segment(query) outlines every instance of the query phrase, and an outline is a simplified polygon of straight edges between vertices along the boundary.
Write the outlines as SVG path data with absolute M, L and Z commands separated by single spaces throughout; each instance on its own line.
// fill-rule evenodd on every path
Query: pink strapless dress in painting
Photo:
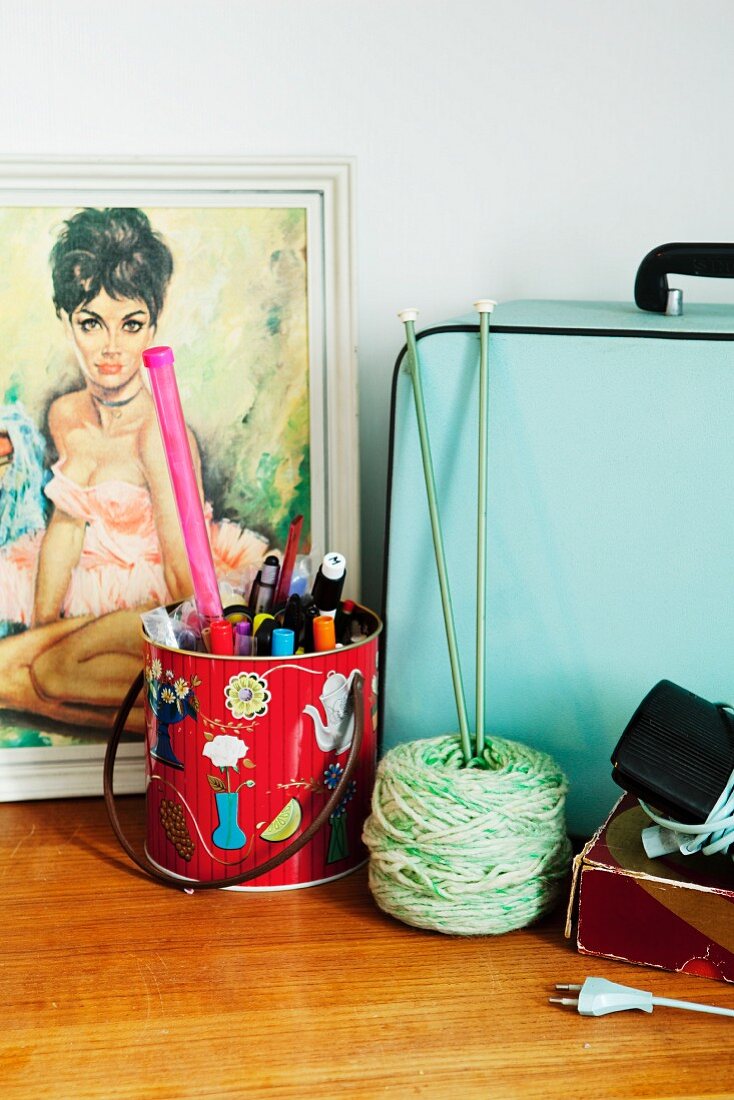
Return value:
M 63 604 L 63 615 L 67 617 L 91 614 L 97 616 L 114 610 L 164 604 L 172 600 L 165 579 L 150 494 L 146 488 L 121 481 L 109 481 L 85 488 L 66 476 L 58 463 L 52 468 L 53 476 L 44 490 L 57 509 L 85 522 L 85 532 L 80 560 L 73 570 Z M 0 551 L 0 619 L 28 624 L 31 620 L 39 555 L 43 531 L 22 538 Z M 215 568 L 219 577 L 237 579 L 251 566 L 261 561 L 267 545 L 257 534 L 229 521 L 208 524 Z M 211 516 L 211 507 L 206 505 L 207 521 Z
M 56 508 L 75 518 L 84 520 L 86 525 L 80 561 L 73 570 L 63 605 L 64 616 L 87 614 L 100 615 L 113 609 L 165 602 L 168 597 L 150 497 L 147 489 L 122 481 L 111 481 L 88 487 L 81 486 L 64 475 L 57 465 L 53 468 L 54 476 L 44 490 Z

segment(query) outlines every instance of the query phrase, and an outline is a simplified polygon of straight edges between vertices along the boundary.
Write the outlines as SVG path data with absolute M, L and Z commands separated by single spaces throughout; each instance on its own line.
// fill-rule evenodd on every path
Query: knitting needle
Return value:
M 438 510 L 434 471 L 429 439 L 414 323 L 418 315 L 417 309 L 406 309 L 399 312 L 398 316 L 405 328 L 407 349 L 407 363 L 412 380 L 422 461 L 439 583 L 443 614 L 448 645 L 452 680 L 458 715 L 460 741 L 466 764 L 472 760 L 472 749 L 470 741 L 463 684 L 458 655 L 458 647 L 441 529 Z
M 476 632 L 476 756 L 480 757 L 484 749 L 485 711 L 485 682 L 486 578 L 487 492 L 488 440 L 488 352 L 489 316 L 497 303 L 487 299 L 473 303 L 480 317 L 479 421 L 478 436 L 478 502 L 477 525 L 477 582 L 476 597 L 477 609 Z

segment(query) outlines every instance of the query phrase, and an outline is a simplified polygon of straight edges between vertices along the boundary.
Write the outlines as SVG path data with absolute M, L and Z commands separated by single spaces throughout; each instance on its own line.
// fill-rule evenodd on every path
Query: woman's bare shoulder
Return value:
M 78 418 L 80 411 L 86 411 L 89 406 L 86 389 L 73 389 L 71 394 L 62 394 L 61 397 L 55 397 L 48 409 L 48 416 L 54 416 L 60 419 L 74 417 Z
M 52 434 L 63 433 L 78 425 L 88 414 L 88 403 L 86 391 L 80 390 L 61 395 L 54 400 L 49 408 L 48 417 L 49 428 Z

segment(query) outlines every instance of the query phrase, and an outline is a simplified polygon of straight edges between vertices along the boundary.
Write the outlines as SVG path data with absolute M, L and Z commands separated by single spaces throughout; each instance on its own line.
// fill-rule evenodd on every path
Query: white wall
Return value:
M 390 376 L 402 339 L 395 311 L 408 304 L 420 307 L 422 328 L 468 310 L 477 296 L 630 298 L 636 265 L 649 247 L 667 240 L 732 240 L 734 65 L 734 6 L 727 0 L 354 0 L 116 0 L 0 1 L 0 154 L 348 154 L 358 157 L 358 283 L 365 597 L 379 601 Z M 700 299 L 729 300 L 734 289 L 719 281 L 689 288 Z

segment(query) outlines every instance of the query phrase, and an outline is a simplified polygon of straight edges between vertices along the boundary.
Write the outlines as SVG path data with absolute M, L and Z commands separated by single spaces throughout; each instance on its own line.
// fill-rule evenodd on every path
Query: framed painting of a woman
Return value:
M 183 599 L 191 594 L 191 581 L 153 405 L 142 367 L 142 350 L 155 343 L 171 344 L 217 573 L 236 592 L 246 591 L 265 554 L 283 548 L 291 518 L 304 515 L 302 550 L 315 556 L 333 547 L 348 555 L 352 592 L 358 589 L 356 393 L 351 291 L 350 162 L 173 162 L 152 163 L 0 162 L 0 240 L 5 256 L 0 277 L 0 799 L 91 793 L 101 790 L 100 760 L 117 708 L 141 664 L 140 611 Z M 135 739 L 122 748 L 118 789 L 137 789 L 143 781 Z M 142 713 L 135 709 L 130 734 L 142 730 Z

